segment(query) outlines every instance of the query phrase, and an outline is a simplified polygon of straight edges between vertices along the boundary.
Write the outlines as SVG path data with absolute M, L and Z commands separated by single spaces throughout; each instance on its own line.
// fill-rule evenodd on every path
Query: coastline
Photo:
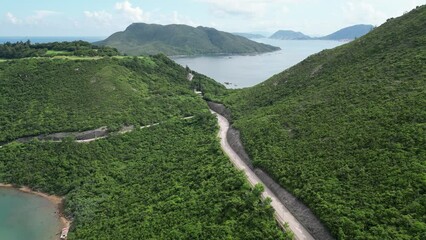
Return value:
M 58 229 L 59 234 L 63 228 L 69 228 L 72 222 L 71 220 L 66 218 L 64 214 L 63 203 L 63 198 L 55 195 L 51 195 L 44 193 L 36 191 L 34 191 L 30 188 L 25 186 L 19 188 L 11 184 L 8 184 L 0 183 L 0 188 L 5 188 L 14 189 L 20 191 L 24 193 L 32 194 L 45 198 L 56 206 L 58 218 L 60 221 L 60 229 Z

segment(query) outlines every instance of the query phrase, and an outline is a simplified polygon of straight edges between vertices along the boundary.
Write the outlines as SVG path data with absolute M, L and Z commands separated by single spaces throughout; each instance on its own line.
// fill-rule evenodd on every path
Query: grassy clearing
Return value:
M 72 53 L 67 51 L 62 51 L 48 50 L 46 53 L 47 56 L 51 56 L 64 55 L 68 55 Z
M 99 56 L 94 57 L 78 56 L 54 56 L 53 59 L 59 59 L 76 60 L 98 60 L 104 58 L 102 57 L 97 57 Z

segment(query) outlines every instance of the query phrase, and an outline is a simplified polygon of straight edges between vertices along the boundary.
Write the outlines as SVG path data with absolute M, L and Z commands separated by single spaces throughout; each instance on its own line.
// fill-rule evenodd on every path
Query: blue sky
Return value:
M 396 17 L 417 6 L 426 4 L 426 0 L 83 0 L 74 0 L 70 1 L 60 0 L 1 0 L 0 6 L 0 36 L 107 36 L 117 31 L 123 30 L 133 22 L 140 22 L 164 24 L 185 24 L 195 26 L 207 26 L 230 32 L 265 32 L 272 33 L 281 29 L 297 30 L 314 36 L 325 35 L 347 26 L 361 23 L 379 25 L 391 17 Z

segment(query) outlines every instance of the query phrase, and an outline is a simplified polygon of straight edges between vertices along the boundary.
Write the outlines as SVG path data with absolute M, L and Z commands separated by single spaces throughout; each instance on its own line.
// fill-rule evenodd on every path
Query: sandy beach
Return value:
M 45 193 L 34 191 L 28 187 L 22 187 L 18 188 L 11 184 L 6 184 L 0 183 L 0 188 L 12 188 L 20 191 L 25 193 L 34 194 L 42 197 L 48 200 L 54 204 L 56 205 L 58 217 L 60 220 L 61 229 L 59 229 L 59 233 L 63 228 L 67 227 L 70 227 L 72 221 L 68 219 L 64 216 L 63 207 L 63 198 L 58 196 L 45 194 Z

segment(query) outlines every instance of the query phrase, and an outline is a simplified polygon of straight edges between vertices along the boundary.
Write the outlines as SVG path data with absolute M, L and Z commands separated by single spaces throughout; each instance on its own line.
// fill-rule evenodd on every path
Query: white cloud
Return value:
M 365 1 L 348 1 L 342 8 L 343 12 L 348 23 L 352 24 L 359 23 L 367 23 L 374 24 L 378 25 L 386 21 L 387 15 L 380 11 L 374 8 L 374 6 L 370 4 Z
M 46 18 L 57 15 L 61 14 L 61 13 L 53 11 L 45 10 L 36 10 L 38 11 L 34 11 L 34 14 L 26 17 L 24 19 L 20 19 L 10 12 L 7 12 L 6 15 L 7 21 L 13 24 L 22 24 L 37 25 L 44 21 Z
M 22 21 L 12 14 L 13 13 L 7 12 L 6 15 L 5 15 L 8 21 L 13 24 L 18 24 L 22 22 Z
M 171 18 L 171 22 L 174 24 L 183 24 L 193 26 L 197 26 L 197 24 L 188 17 L 180 14 L 176 11 L 173 11 L 173 14 Z
M 28 17 L 27 16 L 26 22 L 30 24 L 38 24 L 45 19 L 52 16 L 59 15 L 60 13 L 58 12 L 46 10 L 37 10 L 39 11 L 35 11 L 35 14 Z
M 263 1 L 257 0 L 251 1 L 225 0 L 199 0 L 202 2 L 209 3 L 212 7 L 211 9 L 213 13 L 220 16 L 229 15 L 240 15 L 248 17 L 252 17 L 261 16 L 265 14 L 267 9 L 267 1 Z
M 93 20 L 98 23 L 104 25 L 110 25 L 113 17 L 112 14 L 109 13 L 103 10 L 101 11 L 84 11 L 84 15 L 88 18 Z
M 202 2 L 207 3 L 211 5 L 211 9 L 213 13 L 220 16 L 231 15 L 237 15 L 244 16 L 250 18 L 261 18 L 267 16 L 271 12 L 278 10 L 282 13 L 288 13 L 289 8 L 285 5 L 299 3 L 309 1 L 307 0 L 248 0 L 250 1 L 244 0 L 198 0 L 198 2 Z
M 115 5 L 115 9 L 122 13 L 124 15 L 131 20 L 135 22 L 141 22 L 148 21 L 150 17 L 150 15 L 149 13 L 145 13 L 140 7 L 133 7 L 131 3 L 129 1 L 126 1 L 122 2 L 117 2 Z

